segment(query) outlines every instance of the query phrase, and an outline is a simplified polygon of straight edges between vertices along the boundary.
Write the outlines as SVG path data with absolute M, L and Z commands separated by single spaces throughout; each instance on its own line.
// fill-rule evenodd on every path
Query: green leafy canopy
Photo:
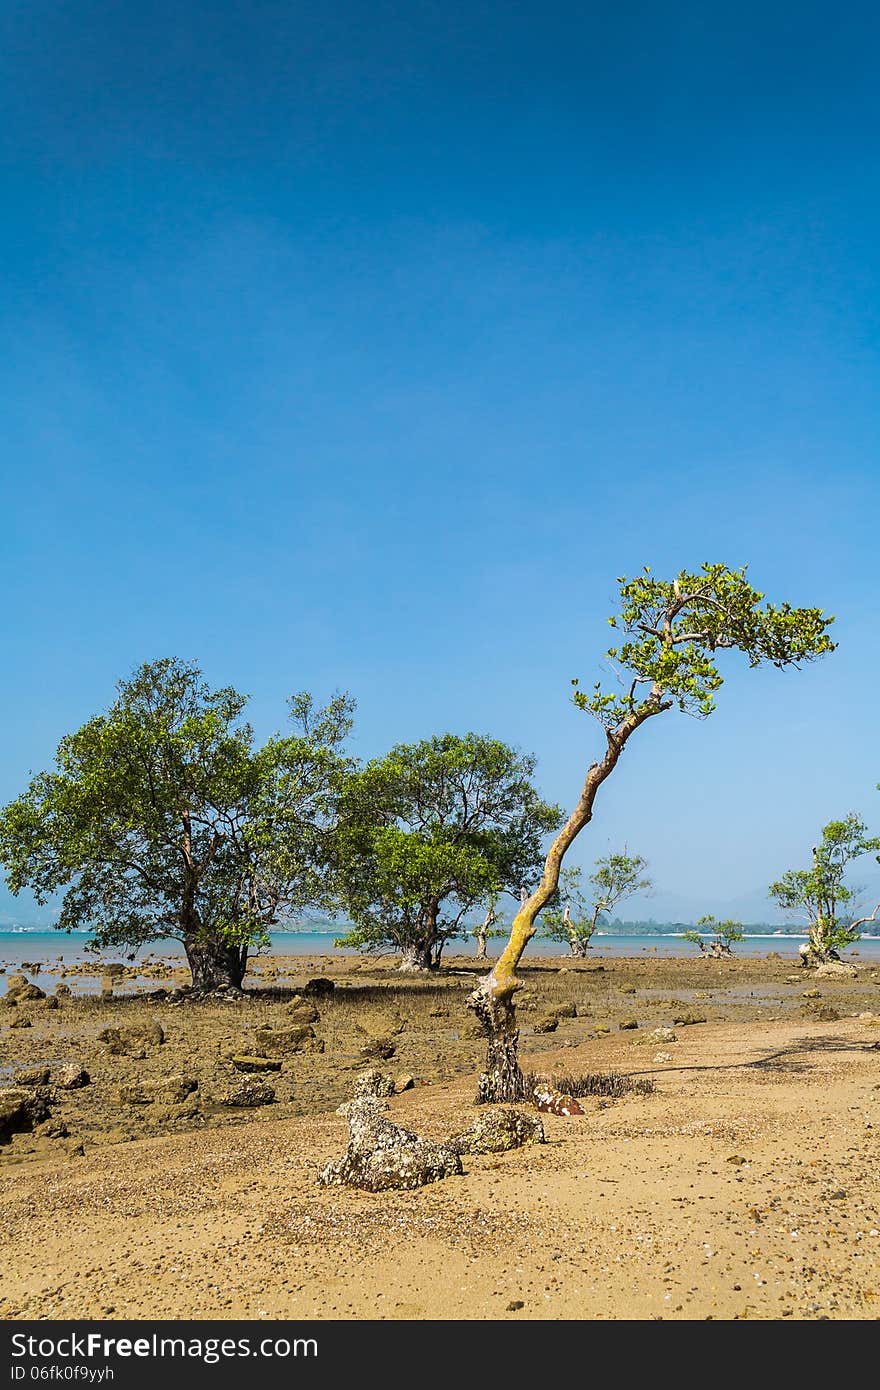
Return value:
M 572 698 L 578 707 L 594 715 L 609 732 L 631 720 L 676 705 L 682 711 L 703 718 L 712 713 L 723 679 L 717 664 L 717 654 L 724 649 L 739 649 L 753 668 L 767 662 L 780 668 L 807 662 L 835 649 L 827 631 L 833 620 L 818 609 L 765 604 L 763 594 L 747 583 L 746 570 L 705 563 L 695 574 L 683 570 L 671 581 L 656 580 L 647 567 L 636 579 L 620 578 L 620 612 L 608 620 L 611 627 L 620 630 L 627 639 L 607 652 L 607 657 L 619 669 L 621 690 L 606 692 L 598 681 L 590 695 L 576 688 Z
M 355 926 L 343 943 L 366 948 L 388 945 L 431 952 L 460 931 L 464 917 L 475 905 L 502 891 L 518 895 L 520 886 L 534 876 L 543 860 L 542 837 L 560 824 L 561 812 L 543 801 L 532 783 L 535 758 L 520 754 L 498 740 L 472 733 L 463 736 L 444 734 L 413 744 L 399 744 L 385 757 L 370 762 L 348 781 L 337 841 L 337 881 L 341 906 Z
M 813 848 L 811 868 L 788 870 L 768 888 L 769 895 L 783 910 L 801 915 L 808 923 L 812 940 L 818 953 L 839 949 L 858 940 L 858 926 L 874 918 L 868 917 L 855 921 L 855 906 L 860 891 L 845 881 L 850 865 L 866 854 L 880 850 L 880 838 L 868 834 L 866 823 L 854 812 L 842 819 L 830 822 L 823 828 L 821 842 Z
M 307 693 L 292 697 L 289 710 L 297 732 L 273 737 L 257 748 L 252 727 L 241 719 L 247 699 L 232 688 L 211 690 L 196 667 L 172 657 L 145 664 L 120 685 L 112 707 L 60 741 L 53 770 L 38 774 L 24 793 L 0 812 L 0 857 L 14 893 L 29 886 L 40 903 L 64 890 L 59 927 L 94 929 L 98 945 L 137 945 L 163 936 L 219 941 L 244 946 L 265 940 L 266 928 L 282 913 L 293 914 L 326 899 L 327 836 L 348 764 L 340 748 L 351 727 L 353 702 L 343 694 L 319 710 Z

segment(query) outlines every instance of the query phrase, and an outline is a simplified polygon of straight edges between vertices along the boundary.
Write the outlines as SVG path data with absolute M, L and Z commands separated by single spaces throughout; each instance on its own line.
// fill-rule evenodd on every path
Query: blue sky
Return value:
M 598 729 L 569 705 L 570 677 L 601 676 L 617 577 L 649 564 L 658 574 L 716 559 L 743 565 L 768 596 L 835 612 L 838 652 L 802 673 L 749 672 L 731 656 L 717 714 L 703 725 L 669 714 L 632 743 L 575 855 L 584 863 L 624 842 L 650 859 L 658 895 L 631 908 L 649 915 L 742 908 L 752 919 L 767 881 L 803 858 L 823 821 L 854 808 L 880 826 L 876 746 L 880 219 L 876 9 L 858 4 L 396 3 L 53 3 L 0 3 L 0 168 L 4 189 L 1 314 L 3 678 L 0 694 L 0 798 L 12 797 L 51 756 L 59 736 L 110 702 L 115 681 L 142 660 L 171 653 L 199 661 L 210 679 L 248 691 L 261 733 L 280 724 L 288 691 L 350 689 L 359 700 L 356 748 L 364 757 L 443 728 L 488 730 L 538 754 L 542 789 L 569 805 L 599 744 Z

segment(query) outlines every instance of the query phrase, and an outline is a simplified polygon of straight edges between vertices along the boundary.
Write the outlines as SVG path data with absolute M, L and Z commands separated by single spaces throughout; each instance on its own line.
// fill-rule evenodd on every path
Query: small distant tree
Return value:
M 196 667 L 173 658 L 145 664 L 118 686 L 118 697 L 109 709 L 60 742 L 54 770 L 37 775 L 25 793 L 0 811 L 0 857 L 13 893 L 30 887 L 41 904 L 63 890 L 58 928 L 93 930 L 95 946 L 135 948 L 164 937 L 181 942 L 197 992 L 241 988 L 250 948 L 267 944 L 268 926 L 311 907 L 329 906 L 326 884 L 329 836 L 349 763 L 340 751 L 351 726 L 353 702 L 344 694 L 320 710 L 306 693 L 289 701 L 295 732 L 272 737 L 260 747 L 242 716 L 247 699 L 230 687 L 212 691 Z
M 536 761 L 495 739 L 471 733 L 462 737 L 447 733 L 410 745 L 398 745 L 385 757 L 373 761 L 349 779 L 336 846 L 336 881 L 339 905 L 353 925 L 337 944 L 371 950 L 389 947 L 401 953 L 401 970 L 414 971 L 437 969 L 447 941 L 463 934 L 463 921 L 480 903 L 506 892 L 518 896 L 522 882 L 533 879 L 543 859 L 543 837 L 558 826 L 562 812 L 542 800 L 531 781 Z
M 522 1098 L 524 1082 L 517 1054 L 518 1034 L 514 998 L 519 982 L 515 972 L 528 942 L 536 932 L 536 919 L 557 893 L 563 860 L 577 836 L 592 819 L 597 793 L 616 767 L 630 739 L 648 722 L 674 708 L 702 718 L 712 714 L 723 679 L 717 663 L 719 653 L 731 648 L 742 652 L 750 665 L 798 666 L 835 649 L 827 631 L 832 620 L 819 609 L 763 604 L 764 595 L 747 582 L 745 569 L 733 570 L 722 564 L 704 564 L 698 572 L 683 571 L 670 580 L 655 579 L 647 568 L 636 579 L 620 579 L 620 612 L 609 619 L 611 627 L 622 629 L 626 640 L 606 653 L 619 674 L 619 688 L 605 691 L 598 681 L 590 694 L 580 690 L 575 679 L 574 703 L 600 723 L 606 744 L 601 756 L 588 767 L 580 797 L 548 851 L 540 881 L 513 920 L 508 944 L 468 1002 L 488 1035 L 486 1069 L 479 1081 L 478 1097 L 484 1101 L 508 1101 Z
M 477 947 L 476 960 L 487 960 L 487 944 L 489 939 L 504 936 L 503 922 L 505 917 L 497 910 L 501 894 L 499 890 L 493 889 L 490 893 L 486 910 L 483 919 L 473 932 Z M 527 891 L 521 888 L 521 893 Z
M 589 877 L 590 890 L 582 889 L 582 872 L 580 866 L 561 869 L 558 895 L 564 906 L 552 907 L 544 911 L 542 934 L 545 938 L 567 943 L 573 956 L 584 958 L 591 946 L 594 933 L 603 914 L 608 914 L 625 899 L 650 888 L 652 880 L 644 874 L 648 863 L 640 856 L 631 856 L 625 851 L 597 861 L 596 869 Z
M 732 955 L 731 945 L 744 939 L 743 924 L 730 920 L 719 922 L 711 915 L 707 915 L 698 920 L 697 927 L 703 927 L 705 934 L 711 934 L 711 940 L 707 943 L 699 931 L 693 930 L 683 933 L 683 939 L 697 945 L 702 953 L 717 958 Z
M 841 820 L 829 822 L 823 829 L 821 843 L 812 849 L 812 868 L 788 871 L 768 888 L 769 895 L 783 910 L 801 917 L 808 926 L 808 941 L 799 949 L 803 963 L 811 966 L 839 959 L 839 952 L 860 939 L 860 928 L 870 922 L 876 921 L 880 903 L 869 916 L 856 917 L 858 890 L 845 882 L 847 871 L 853 862 L 870 852 L 880 850 L 880 838 L 869 836 L 865 822 L 853 812 Z

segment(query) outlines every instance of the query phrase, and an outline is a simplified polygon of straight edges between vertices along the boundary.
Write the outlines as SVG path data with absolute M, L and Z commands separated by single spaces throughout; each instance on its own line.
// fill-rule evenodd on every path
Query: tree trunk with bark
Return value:
M 248 949 L 246 945 L 230 945 L 214 938 L 200 937 L 187 936 L 184 940 L 184 947 L 188 963 L 192 973 L 194 991 L 202 995 L 221 989 L 241 991 L 247 965 Z
M 431 970 L 434 966 L 433 951 L 433 943 L 407 943 L 402 949 L 399 970 L 404 973 L 419 973 Z
M 671 704 L 657 691 L 614 729 L 605 729 L 607 746 L 604 758 L 589 767 L 581 795 L 567 822 L 550 846 L 540 882 L 534 892 L 525 898 L 512 923 L 509 941 L 494 967 L 470 997 L 468 1004 L 489 1035 L 486 1068 L 478 1082 L 478 1100 L 484 1102 L 511 1102 L 524 1098 L 524 1080 L 518 1060 L 518 1035 L 514 995 L 520 984 L 516 976 L 516 968 L 529 941 L 535 934 L 537 917 L 557 891 L 564 856 L 579 833 L 591 820 L 595 797 L 600 787 L 616 766 L 627 740 L 638 727 L 653 715 L 669 708 Z

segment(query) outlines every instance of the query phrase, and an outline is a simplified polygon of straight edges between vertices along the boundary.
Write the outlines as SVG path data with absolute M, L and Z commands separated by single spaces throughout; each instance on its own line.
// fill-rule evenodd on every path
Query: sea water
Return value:
M 96 978 L 101 975 L 101 961 L 127 961 L 129 953 L 119 948 L 97 956 L 86 949 L 92 938 L 87 932 L 72 932 L 21 927 L 0 930 L 0 964 L 7 972 L 0 976 L 0 994 L 5 991 L 7 975 L 21 970 L 24 964 L 39 964 L 44 968 L 62 963 L 68 965 L 94 961 Z M 641 934 L 596 933 L 588 958 L 654 956 L 698 956 L 698 948 L 683 939 L 681 932 L 671 931 Z M 321 956 L 358 954 L 352 949 L 333 946 L 337 933 L 330 931 L 273 932 L 270 948 L 259 955 Z M 735 956 L 760 957 L 774 953 L 795 960 L 804 935 L 768 932 L 751 934 L 733 947 Z M 868 963 L 880 962 L 880 936 L 867 936 L 846 951 L 843 958 Z M 183 964 L 183 951 L 179 942 L 168 940 L 152 942 L 137 953 L 135 962 L 150 954 L 165 957 L 178 957 Z M 561 944 L 536 937 L 528 945 L 528 955 L 546 958 L 571 959 Z M 476 955 L 476 943 L 471 939 L 447 943 L 446 955 Z M 497 955 L 503 944 L 500 938 L 489 942 L 489 959 Z

